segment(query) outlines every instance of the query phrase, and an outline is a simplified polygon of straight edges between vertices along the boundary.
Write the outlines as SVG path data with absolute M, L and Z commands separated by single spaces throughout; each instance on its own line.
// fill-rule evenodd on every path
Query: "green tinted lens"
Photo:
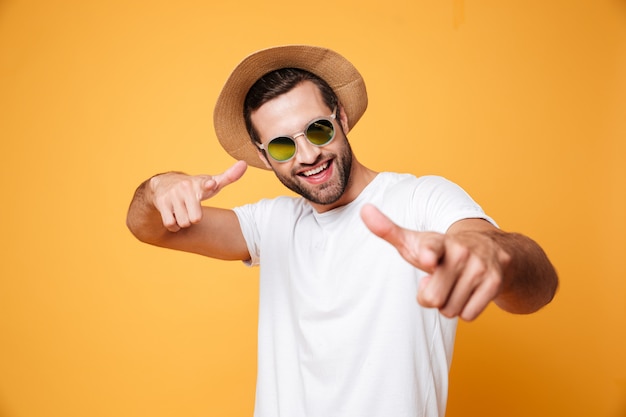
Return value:
M 293 157 L 295 153 L 296 147 L 294 140 L 290 138 L 286 137 L 277 137 L 268 143 L 267 150 L 271 157 L 278 161 L 285 161 Z
M 331 121 L 324 119 L 319 120 L 315 121 L 309 125 L 306 131 L 306 135 L 309 141 L 314 144 L 319 146 L 324 145 L 331 141 L 334 136 L 334 127 Z

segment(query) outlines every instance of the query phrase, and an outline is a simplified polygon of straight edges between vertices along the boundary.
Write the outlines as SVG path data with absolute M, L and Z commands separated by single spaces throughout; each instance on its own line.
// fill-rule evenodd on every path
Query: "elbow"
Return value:
M 542 307 L 550 303 L 555 297 L 559 287 L 559 279 L 558 274 L 551 264 L 551 270 L 548 277 L 545 279 L 546 283 L 546 299 L 545 303 L 540 307 Z
M 550 270 L 535 276 L 534 285 L 524 286 L 516 291 L 501 294 L 493 301 L 497 306 L 503 310 L 515 314 L 533 314 L 552 302 L 558 292 L 559 282 L 558 274 L 550 264 Z
M 157 237 L 150 233 L 148 234 L 149 228 L 144 227 L 136 221 L 129 215 L 126 220 L 126 225 L 128 229 L 134 237 L 142 243 L 153 244 L 158 240 Z
M 127 217 L 126 222 L 126 226 L 133 236 L 140 241 L 146 243 L 146 238 L 142 232 L 141 233 L 141 228 L 137 227 L 137 225 L 132 222 L 130 218 Z

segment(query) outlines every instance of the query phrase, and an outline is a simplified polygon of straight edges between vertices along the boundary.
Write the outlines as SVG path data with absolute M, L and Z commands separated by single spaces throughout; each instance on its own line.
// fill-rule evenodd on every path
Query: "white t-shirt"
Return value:
M 372 234 L 363 223 L 359 214 L 364 203 L 372 203 L 399 225 L 413 230 L 445 232 L 453 222 L 466 218 L 488 218 L 477 204 L 458 186 L 440 177 L 430 176 L 417 178 L 409 174 L 380 173 L 352 203 L 324 213 L 318 213 L 303 198 L 281 197 L 235 208 L 251 256 L 250 265 L 260 265 L 260 296 L 258 342 L 258 368 L 255 417 L 431 417 L 444 415 L 447 396 L 448 376 L 457 321 L 443 317 L 436 309 L 424 309 L 416 301 L 418 282 L 425 274 L 404 260 L 393 246 Z

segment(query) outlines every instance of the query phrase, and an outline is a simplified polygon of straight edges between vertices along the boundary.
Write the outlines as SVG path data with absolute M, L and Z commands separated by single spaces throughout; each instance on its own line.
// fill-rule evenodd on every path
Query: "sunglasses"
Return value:
M 323 117 L 315 119 L 307 124 L 303 132 L 298 133 L 293 136 L 280 136 L 272 139 L 265 145 L 256 143 L 259 149 L 267 151 L 271 158 L 278 162 L 286 162 L 293 158 L 297 151 L 297 144 L 295 140 L 298 136 L 304 136 L 313 145 L 320 147 L 328 144 L 335 138 L 335 129 L 333 121 L 336 117 L 335 112 L 328 117 Z

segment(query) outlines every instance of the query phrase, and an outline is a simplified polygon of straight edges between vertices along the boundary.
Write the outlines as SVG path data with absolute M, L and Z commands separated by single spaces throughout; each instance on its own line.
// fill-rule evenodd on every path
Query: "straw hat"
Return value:
M 269 72 L 283 68 L 297 68 L 306 70 L 325 80 L 335 92 L 347 115 L 350 128 L 354 126 L 363 114 L 367 106 L 367 94 L 363 78 L 352 64 L 339 54 L 326 48 L 303 45 L 287 45 L 261 50 L 248 56 L 235 68 L 226 82 L 218 98 L 214 111 L 214 125 L 217 137 L 223 148 L 235 159 L 246 161 L 250 166 L 267 169 L 257 155 L 257 149 L 252 143 L 246 128 L 243 113 L 244 101 L 248 91 L 257 80 Z

